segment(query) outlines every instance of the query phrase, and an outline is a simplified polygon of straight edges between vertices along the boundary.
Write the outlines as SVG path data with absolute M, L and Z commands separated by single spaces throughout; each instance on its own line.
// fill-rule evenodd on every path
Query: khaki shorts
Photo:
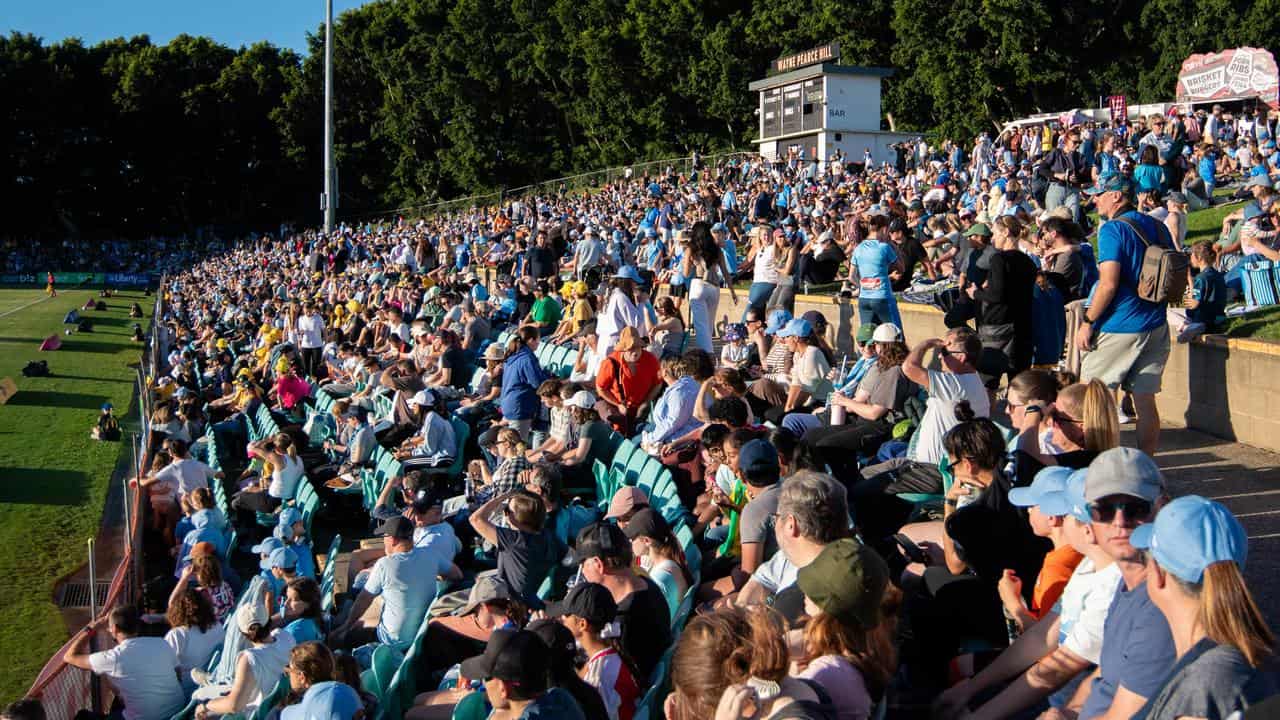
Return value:
M 1149 331 L 1136 333 L 1098 333 L 1094 349 L 1084 355 L 1081 368 L 1081 379 L 1084 383 L 1096 377 L 1113 390 L 1118 387 L 1133 393 L 1154 395 L 1160 392 L 1163 371 L 1171 350 L 1168 324 L 1163 324 Z

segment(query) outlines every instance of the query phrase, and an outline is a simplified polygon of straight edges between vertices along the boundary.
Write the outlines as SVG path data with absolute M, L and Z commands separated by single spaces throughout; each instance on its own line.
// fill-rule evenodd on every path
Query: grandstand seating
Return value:
M 695 575 L 695 582 L 672 620 L 673 638 L 678 637 L 691 612 L 701 554 L 687 521 L 689 514 L 680 502 L 671 471 L 629 439 L 616 437 L 613 457 L 595 460 L 593 466 L 596 501 L 603 510 L 615 491 L 623 485 L 640 486 L 649 493 L 651 505 L 673 523 L 673 528 Z M 379 648 L 374 657 L 374 668 L 362 676 L 365 690 L 379 698 L 378 720 L 397 720 L 410 705 L 417 693 L 429 689 L 416 687 L 417 666 L 424 651 L 423 644 L 427 626 L 425 620 L 402 660 L 392 648 Z M 363 471 L 360 484 L 365 508 L 370 511 L 383 488 L 402 474 L 402 467 L 390 452 L 378 447 L 374 454 L 373 468 Z M 636 720 L 661 717 L 663 700 L 670 690 L 669 671 L 671 650 L 670 648 L 649 679 L 648 690 L 637 708 Z M 327 607 L 332 607 L 332 560 L 340 540 L 335 538 L 322 578 Z M 461 444 L 471 429 L 456 418 L 451 418 Z M 317 392 L 317 406 L 328 407 L 333 402 L 322 389 Z M 550 363 L 555 363 L 554 356 L 548 355 Z M 560 369 L 564 368 L 562 355 Z

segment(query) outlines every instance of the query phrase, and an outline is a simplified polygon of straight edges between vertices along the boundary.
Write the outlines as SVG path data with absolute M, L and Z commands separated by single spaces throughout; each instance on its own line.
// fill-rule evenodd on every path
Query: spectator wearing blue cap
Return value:
M 251 547 L 250 551 L 257 554 L 259 560 L 258 565 L 259 571 L 258 575 L 266 584 L 266 599 L 268 606 L 275 607 L 276 603 L 283 594 L 284 590 L 284 583 L 276 578 L 271 572 L 270 563 L 271 554 L 277 549 L 284 547 L 284 542 L 277 537 L 272 535 L 265 538 L 259 543 Z
M 1138 296 L 1138 284 L 1148 246 L 1172 248 L 1172 241 L 1166 227 L 1153 217 L 1135 211 L 1132 202 L 1132 183 L 1121 174 L 1100 177 L 1098 184 L 1087 192 L 1093 196 L 1100 215 L 1107 220 L 1098 231 L 1099 278 L 1091 301 L 1074 339 L 1077 348 L 1084 353 L 1080 376 L 1084 382 L 1097 377 L 1113 390 L 1122 389 L 1132 393 L 1137 419 L 1138 446 L 1150 455 L 1157 450 L 1160 428 L 1156 397 L 1161 388 L 1162 376 L 1171 348 L 1166 313 L 1167 303 L 1150 302 Z
M 315 563 L 311 541 L 307 535 L 306 524 L 300 511 L 295 507 L 288 507 L 281 510 L 277 520 L 277 525 L 273 532 L 287 547 L 293 550 L 298 557 L 297 570 L 299 576 L 315 578 L 316 574 Z
M 358 693 L 348 685 L 331 680 L 336 676 L 337 665 L 333 653 L 320 642 L 304 642 L 295 646 L 290 653 L 289 661 L 285 669 L 293 695 L 298 701 L 283 708 L 280 714 L 281 720 L 353 720 L 364 707 Z
M 1006 569 L 998 585 L 998 590 L 1006 613 L 1023 631 L 1042 618 L 1054 607 L 1083 556 L 1070 544 L 1065 535 L 1063 514 L 1043 505 L 1046 499 L 1064 490 L 1072 469 L 1060 466 L 1053 466 L 1041 469 L 1030 486 L 1013 488 L 1009 492 L 1009 503 L 1016 507 L 1026 508 L 1029 525 L 1036 536 L 1050 540 L 1054 548 L 1046 555 L 1028 605 L 1022 590 L 1022 580 L 1012 570 Z
M 1143 711 L 1147 720 L 1174 720 L 1185 717 L 1224 718 L 1276 693 L 1275 681 L 1259 668 L 1272 652 L 1275 639 L 1243 578 L 1248 540 L 1244 528 L 1225 506 L 1194 494 L 1177 499 L 1162 509 L 1154 522 L 1136 528 L 1131 537 L 1131 545 L 1147 553 L 1147 587 L 1151 600 L 1169 622 L 1178 659 L 1167 679 Z
M 299 576 L 298 571 L 298 556 L 296 552 L 286 545 L 273 550 L 266 561 L 259 566 L 270 573 L 277 583 L 284 587 L 290 582 Z M 276 603 L 272 608 L 273 612 L 281 612 L 285 605 L 285 596 L 283 592 L 276 599 Z
M 1079 469 L 1071 473 L 1060 490 L 1055 490 L 1037 475 L 1038 492 L 1018 492 L 1017 502 L 1037 501 L 1040 512 L 1048 516 L 1061 516 L 1064 539 L 1085 558 L 1077 565 L 1057 604 L 1034 624 L 1024 630 L 1016 642 L 972 678 L 956 685 L 941 695 L 935 704 L 936 717 L 952 717 L 987 689 L 1008 686 L 983 706 L 974 708 L 972 716 L 982 718 L 1009 717 L 1043 702 L 1048 696 L 1051 708 L 1063 708 L 1090 675 L 1090 668 L 1098 663 L 1101 653 L 1105 623 L 1120 579 L 1120 568 L 1096 540 L 1084 491 L 1087 472 Z
M 792 357 L 789 368 L 783 375 L 773 374 L 754 383 L 748 391 L 748 401 L 756 415 L 778 424 L 786 414 L 807 412 L 823 404 L 832 390 L 831 380 L 827 377 L 831 368 L 825 355 L 816 343 L 812 324 L 804 318 L 793 318 L 781 329 L 776 332 L 776 343 L 785 347 Z
M 717 222 L 711 228 L 712 236 L 716 243 L 722 250 L 729 278 L 732 279 L 738 272 L 739 260 L 735 241 L 728 227 L 724 222 Z

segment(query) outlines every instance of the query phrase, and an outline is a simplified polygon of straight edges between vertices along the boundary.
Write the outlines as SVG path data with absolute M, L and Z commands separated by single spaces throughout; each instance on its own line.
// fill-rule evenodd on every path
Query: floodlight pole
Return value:
M 324 230 L 327 235 L 333 230 L 336 199 L 334 195 L 335 173 L 333 161 L 333 0 L 326 0 L 324 78 L 324 198 L 323 202 L 324 218 Z

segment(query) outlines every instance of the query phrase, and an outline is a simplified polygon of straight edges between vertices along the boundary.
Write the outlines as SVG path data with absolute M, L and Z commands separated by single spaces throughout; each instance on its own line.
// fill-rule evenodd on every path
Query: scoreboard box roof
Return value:
M 752 82 L 748 86 L 751 92 L 761 91 L 790 84 L 822 75 L 847 75 L 877 77 L 882 79 L 894 76 L 894 71 L 889 68 L 842 65 L 831 63 L 822 63 L 814 65 L 807 66 Z

